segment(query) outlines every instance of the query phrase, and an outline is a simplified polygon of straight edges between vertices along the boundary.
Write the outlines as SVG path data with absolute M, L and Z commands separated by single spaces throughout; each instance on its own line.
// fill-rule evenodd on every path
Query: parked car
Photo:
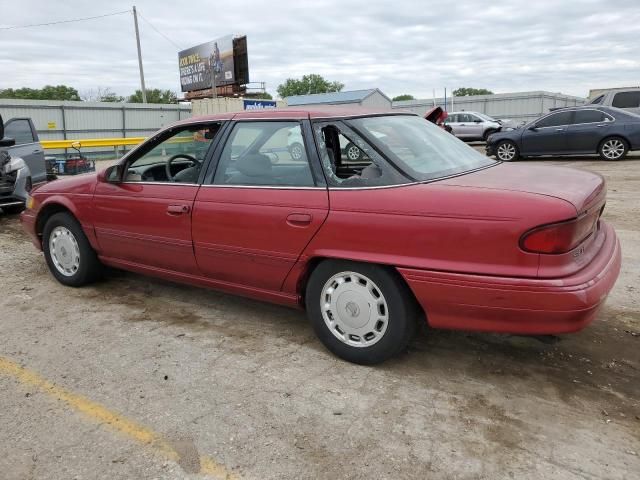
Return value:
M 619 108 L 632 113 L 640 114 L 640 87 L 635 88 L 625 89 L 614 89 L 601 94 L 597 96 L 589 102 L 589 105 L 598 105 Z
M 486 157 L 413 113 L 370 113 L 357 107 L 228 113 L 185 120 L 167 127 L 124 156 L 119 163 L 97 173 L 64 178 L 34 189 L 20 220 L 38 248 L 42 249 L 51 274 L 62 284 L 78 287 L 96 280 L 106 265 L 294 307 L 305 308 L 319 339 L 337 356 L 363 365 L 380 362 L 402 351 L 425 320 L 431 327 L 522 334 L 554 334 L 579 331 L 592 321 L 618 276 L 621 263 L 620 246 L 613 228 L 600 218 L 606 201 L 605 179 L 597 174 L 569 168 L 505 164 Z M 296 129 L 304 146 L 304 159 L 272 162 L 265 153 L 275 148 L 286 149 L 290 130 Z M 351 161 L 341 147 L 347 140 L 364 151 L 360 162 Z M 195 133 L 205 131 L 206 145 L 198 150 Z
M 299 160 L 306 158 L 301 132 L 295 128 L 288 132 L 288 150 L 292 159 Z M 360 161 L 363 157 L 363 151 L 353 143 L 345 139 L 342 139 L 341 148 L 341 154 L 345 155 L 349 160 L 355 162 Z
M 46 181 L 47 177 L 46 163 L 43 149 L 39 142 L 37 132 L 30 118 L 14 118 L 4 123 L 0 115 L 0 208 L 7 213 L 18 213 L 23 209 L 27 194 L 34 184 Z
M 486 140 L 488 136 L 501 130 L 502 125 L 499 121 L 479 112 L 473 112 L 462 111 L 449 113 L 444 123 L 452 129 L 452 133 L 457 137 L 463 140 L 471 141 L 478 140 Z
M 640 149 L 640 116 L 616 108 L 596 106 L 581 106 L 579 107 L 558 109 L 533 121 L 521 128 L 492 134 L 487 140 L 486 153 L 490 156 L 495 155 L 500 161 L 513 161 L 523 157 L 554 155 L 599 154 L 603 160 L 619 160 L 625 157 L 630 150 Z

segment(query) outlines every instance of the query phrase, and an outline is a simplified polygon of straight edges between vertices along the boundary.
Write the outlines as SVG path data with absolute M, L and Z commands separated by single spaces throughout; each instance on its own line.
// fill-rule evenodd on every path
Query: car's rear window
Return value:
M 419 181 L 431 180 L 462 173 L 493 165 L 497 162 L 481 154 L 446 131 L 418 116 L 400 115 L 354 118 L 348 122 L 366 136 L 368 140 L 381 150 L 398 168 L 411 177 Z

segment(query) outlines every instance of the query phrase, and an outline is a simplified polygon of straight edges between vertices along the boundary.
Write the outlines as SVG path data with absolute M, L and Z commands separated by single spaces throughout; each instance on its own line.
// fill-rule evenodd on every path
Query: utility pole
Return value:
M 143 103 L 147 103 L 146 88 L 145 86 L 144 75 L 142 60 L 141 48 L 139 32 L 137 14 L 136 6 L 133 6 L 133 12 L 135 29 L 137 48 L 140 78 L 142 97 Z

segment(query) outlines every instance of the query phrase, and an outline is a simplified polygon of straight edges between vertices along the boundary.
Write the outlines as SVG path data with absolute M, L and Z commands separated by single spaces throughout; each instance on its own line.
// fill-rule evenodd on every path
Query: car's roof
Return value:
M 176 125 L 181 125 L 205 121 L 246 120 L 250 119 L 263 120 L 285 119 L 290 120 L 313 119 L 336 118 L 350 118 L 363 116 L 386 115 L 416 115 L 411 112 L 394 110 L 377 110 L 351 106 L 347 107 L 343 106 L 314 106 L 308 108 L 292 107 L 258 110 L 247 110 L 239 112 L 227 112 L 213 115 L 195 116 L 177 123 Z

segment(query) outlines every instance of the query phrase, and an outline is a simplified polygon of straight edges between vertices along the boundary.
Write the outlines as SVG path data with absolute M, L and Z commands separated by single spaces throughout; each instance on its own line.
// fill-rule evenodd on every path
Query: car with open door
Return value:
M 604 160 L 621 160 L 631 151 L 640 149 L 640 116 L 616 108 L 586 105 L 586 106 L 557 109 L 517 129 L 495 133 L 488 138 L 486 146 L 486 154 L 502 161 L 513 161 L 524 157 L 597 154 Z
M 37 248 L 42 249 L 51 274 L 64 285 L 79 287 L 99 278 L 104 265 L 304 309 L 323 344 L 341 358 L 364 365 L 380 362 L 404 350 L 422 323 L 438 328 L 530 334 L 568 333 L 582 329 L 594 319 L 618 276 L 622 259 L 615 230 L 600 218 L 606 201 L 606 181 L 597 174 L 568 168 L 504 164 L 482 155 L 424 118 L 410 113 L 372 112 L 356 108 L 320 108 L 231 113 L 193 118 L 170 125 L 127 154 L 119 163 L 95 174 L 65 178 L 34 189 L 21 220 Z M 363 151 L 356 162 L 343 150 L 347 142 Z M 292 135 L 299 139 L 302 151 L 286 154 Z

